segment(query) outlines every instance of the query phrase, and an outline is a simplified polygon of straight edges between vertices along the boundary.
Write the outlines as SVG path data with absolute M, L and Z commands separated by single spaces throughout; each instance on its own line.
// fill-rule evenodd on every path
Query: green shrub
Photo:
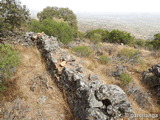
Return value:
M 128 73 L 122 73 L 120 76 L 121 82 L 122 80 L 122 85 L 125 86 L 129 84 L 131 82 L 132 78 Z
M 122 60 L 125 60 L 126 62 L 130 62 L 128 61 L 133 62 L 139 62 L 140 60 L 140 54 L 141 54 L 138 50 L 131 48 L 124 48 L 121 50 L 120 51 L 118 55 L 122 58 L 124 59 Z
M 53 19 L 63 19 L 63 21 L 66 21 L 69 25 L 71 27 L 77 30 L 78 26 L 77 25 L 77 19 L 76 14 L 72 13 L 74 12 L 68 8 L 64 8 L 52 7 L 47 7 L 43 9 L 43 11 L 38 13 L 37 16 L 38 17 L 40 21 L 42 21 L 48 18 Z
M 15 73 L 15 69 L 20 62 L 20 59 L 18 53 L 12 46 L 8 45 L 6 45 L 0 44 L 0 78 L 1 76 L 0 81 L 0 96 L 3 94 L 1 93 L 7 89 L 6 84 L 6 83 L 5 79 L 9 78 L 13 73 L 14 71 Z
M 109 63 L 110 59 L 108 56 L 103 55 L 99 57 L 99 61 L 101 64 L 105 64 Z
M 156 40 L 160 41 L 160 33 L 158 33 L 154 35 L 154 40 Z
M 141 47 L 145 48 L 146 46 L 146 41 L 141 39 L 136 39 L 130 42 L 132 43 L 128 44 L 131 46 L 137 47 Z
M 98 29 L 94 29 L 96 30 L 92 30 L 88 32 L 87 32 L 85 37 L 92 40 L 93 42 L 98 43 L 96 42 L 106 41 L 106 39 L 108 39 L 109 32 L 106 30 Z
M 75 34 L 75 30 L 68 25 L 67 23 L 54 20 L 50 19 L 45 19 L 41 22 L 37 21 L 38 20 L 33 20 L 31 21 L 30 30 L 34 32 L 43 32 L 48 35 L 53 36 L 58 38 L 62 43 L 67 44 L 72 41 L 73 41 L 74 36 Z
M 85 33 L 78 31 L 76 33 L 77 35 L 75 36 L 81 40 L 83 40 L 85 36 Z
M 158 50 L 160 49 L 160 41 L 158 40 L 151 40 L 153 41 L 148 41 L 146 46 L 148 46 L 146 47 L 150 49 L 153 50 L 151 49 Z
M 0 95 L 1 97 L 1 92 L 5 91 L 7 88 L 6 83 L 3 81 L 0 85 Z
M 91 48 L 90 48 L 87 46 L 77 46 L 79 47 L 74 47 L 72 50 L 78 54 L 79 56 L 84 57 L 89 57 L 90 56 L 92 52 Z
M 21 2 L 18 0 L 1 0 L 0 3 L 0 33 L 4 33 L 10 31 L 10 30 L 12 31 L 16 28 L 18 28 L 19 29 L 24 23 L 28 21 L 29 17 L 29 12 L 26 7 L 26 6 L 21 5 Z
M 42 32 L 43 25 L 38 21 L 34 19 L 33 18 L 30 22 L 29 29 L 29 31 L 32 31 L 37 33 Z
M 19 63 L 20 61 L 20 57 L 19 59 L 18 53 L 12 46 L 8 45 L 6 45 L 0 44 L 0 75 L 4 78 L 8 78 L 11 74 L 12 73 L 12 69 L 16 67 Z
M 121 43 L 128 44 L 132 42 L 133 39 L 134 41 L 134 37 L 131 36 L 131 34 L 123 31 L 117 30 L 112 30 L 109 34 L 108 40 L 109 39 L 108 41 L 112 43 Z
M 96 33 L 95 32 L 91 38 L 91 41 L 95 44 L 97 44 L 101 42 L 102 40 L 102 35 Z

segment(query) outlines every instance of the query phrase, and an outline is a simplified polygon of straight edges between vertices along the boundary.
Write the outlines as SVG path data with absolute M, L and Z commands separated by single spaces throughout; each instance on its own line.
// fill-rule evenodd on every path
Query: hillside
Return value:
M 96 45 L 89 41 L 74 41 L 67 45 L 67 46 L 57 42 L 56 38 L 52 37 L 51 38 L 43 34 L 42 38 L 40 37 L 35 37 L 41 34 L 27 33 L 25 37 L 20 40 L 18 44 L 24 44 L 15 46 L 20 53 L 22 61 L 16 73 L 12 78 L 8 80 L 8 86 L 9 88 L 4 94 L 3 100 L 1 102 L 1 119 L 4 120 L 12 119 L 19 120 L 19 119 L 26 120 L 38 119 L 57 120 L 75 120 L 78 118 L 83 120 L 87 117 L 89 120 L 102 119 L 108 120 L 112 119 L 118 119 L 118 116 L 125 117 L 125 114 L 129 115 L 129 118 L 133 116 L 133 112 L 136 114 L 149 114 L 151 113 L 158 119 L 156 115 L 159 114 L 159 106 L 157 102 L 158 100 L 154 91 L 145 85 L 142 81 L 142 73 L 160 61 L 160 55 L 157 53 L 139 48 L 140 62 L 132 61 L 119 58 L 120 51 L 124 49 L 133 50 L 134 48 L 128 46 L 108 43 L 101 43 Z M 72 49 L 79 46 L 87 46 L 93 50 L 90 57 L 85 57 Z M 125 85 L 118 75 L 124 72 L 128 74 L 132 77 L 130 82 Z M 108 56 L 110 60 L 107 63 L 103 64 L 98 59 L 103 55 Z M 101 94 L 101 90 L 102 85 L 105 92 Z M 98 98 L 94 97 L 96 92 Z M 149 120 L 152 118 L 144 118 Z M 109 106 L 111 106 L 111 112 Z M 32 42 L 32 37 L 34 41 Z M 91 93 L 95 91 L 95 93 Z
M 57 85 L 49 74 L 46 68 L 45 63 L 39 51 L 34 47 L 27 47 L 20 45 L 15 45 L 16 49 L 20 52 L 21 56 L 21 65 L 19 66 L 17 71 L 15 75 L 7 81 L 7 85 L 8 89 L 4 92 L 5 96 L 1 100 L 1 115 L 0 119 L 3 120 L 35 120 L 45 119 L 48 120 L 53 120 L 53 116 L 55 120 L 67 120 L 71 119 L 72 115 L 71 114 L 68 106 L 66 102 L 63 98 L 63 94 L 57 86 Z
M 37 14 L 37 19 L 31 19 L 29 9 L 18 0 L 2 0 L 0 3 L 0 77 L 0 120 L 136 120 L 140 119 L 147 120 L 155 119 L 156 120 L 160 119 L 160 52 L 160 30 L 159 13 L 147 14 L 122 13 L 92 14 L 80 14 L 77 16 L 71 9 L 67 8 L 52 6 L 47 6 Z

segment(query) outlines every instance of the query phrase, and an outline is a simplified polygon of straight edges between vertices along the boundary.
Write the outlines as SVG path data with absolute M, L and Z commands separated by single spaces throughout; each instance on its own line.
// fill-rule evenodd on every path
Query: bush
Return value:
M 138 50 L 131 48 L 124 48 L 119 52 L 118 56 L 119 54 L 120 58 L 121 56 L 124 61 L 125 59 L 125 62 L 139 62 L 140 60 L 140 54 L 141 54 Z
M 38 17 L 40 21 L 42 21 L 49 18 L 51 19 L 55 18 L 60 19 L 62 19 L 68 23 L 70 27 L 71 27 L 77 30 L 78 26 L 77 28 L 77 20 L 76 16 L 73 12 L 73 11 L 68 8 L 64 8 L 52 7 L 48 7 L 44 8 L 42 12 L 38 13 L 37 16 Z
M 1 0 L 0 3 L 0 33 L 2 33 L 3 31 L 3 33 L 8 31 L 11 30 L 12 30 L 13 32 L 14 28 L 19 28 L 21 27 L 23 23 L 27 22 L 29 18 L 29 12 L 26 7 L 27 6 L 22 6 L 19 0 Z
M 141 39 L 137 39 L 133 40 L 130 44 L 132 46 L 141 47 L 145 48 L 146 44 L 146 41 Z
M 92 52 L 91 48 L 90 48 L 87 46 L 77 46 L 79 47 L 74 47 L 73 50 L 75 52 L 80 56 L 83 57 L 89 57 L 90 56 Z
M 125 86 L 129 84 L 132 79 L 132 77 L 127 73 L 122 73 L 120 76 L 121 82 L 122 80 L 122 85 Z
M 160 33 L 158 33 L 154 35 L 154 40 L 156 40 L 160 41 Z
M 19 64 L 20 60 L 19 55 L 18 57 L 18 52 L 12 47 L 9 45 L 4 45 L 0 44 L 0 57 L 1 55 L 0 60 L 0 74 L 3 78 L 7 79 L 6 78 L 10 77 L 10 76 L 12 73 L 14 68 Z
M 109 63 L 110 59 L 108 56 L 105 56 L 103 55 L 99 57 L 99 61 L 101 64 L 105 64 Z
M 43 32 L 47 34 L 48 35 L 53 36 L 58 38 L 62 43 L 67 44 L 72 41 L 73 41 L 74 36 L 75 32 L 73 28 L 70 27 L 67 23 L 54 20 L 50 19 L 46 19 L 41 22 L 37 21 L 38 20 L 33 20 L 31 21 L 30 30 L 34 32 Z
M 160 41 L 158 40 L 151 40 L 153 41 L 148 41 L 146 46 L 148 46 L 146 47 L 150 49 L 153 50 L 151 49 L 158 50 L 160 49 Z
M 7 87 L 5 81 L 1 82 L 3 83 L 0 83 L 0 95 L 1 97 L 1 93 L 7 89 Z
M 0 44 L 0 96 L 1 94 L 1 93 L 7 89 L 5 79 L 9 78 L 13 73 L 14 71 L 15 73 L 15 68 L 16 68 L 20 61 L 20 59 L 18 55 L 18 53 L 14 48 L 9 45 L 6 45 Z
M 38 21 L 34 19 L 32 19 L 29 24 L 29 31 L 32 31 L 38 33 L 42 32 L 43 25 Z
M 109 39 L 108 41 L 112 43 L 121 43 L 128 44 L 132 42 L 133 39 L 134 41 L 134 38 L 130 35 L 132 34 L 123 31 L 117 30 L 112 30 L 109 34 L 108 40 Z
M 92 40 L 95 44 L 96 43 L 103 41 L 107 41 L 105 40 L 108 39 L 108 34 L 110 33 L 106 30 L 98 29 L 94 29 L 96 30 L 92 30 L 88 32 L 87 33 L 85 37 Z
M 85 33 L 78 31 L 76 33 L 76 37 L 80 39 L 81 40 L 83 40 L 85 36 Z
M 95 44 L 97 44 L 101 42 L 102 40 L 102 35 L 96 33 L 95 32 L 91 38 L 91 41 Z

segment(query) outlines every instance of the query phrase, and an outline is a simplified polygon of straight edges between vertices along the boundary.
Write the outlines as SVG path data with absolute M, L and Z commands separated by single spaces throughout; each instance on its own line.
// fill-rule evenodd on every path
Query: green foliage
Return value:
M 76 31 L 67 24 L 67 23 L 54 20 L 50 19 L 46 19 L 40 22 L 36 20 L 32 20 L 30 26 L 30 30 L 34 32 L 43 32 L 47 34 L 48 35 L 53 36 L 58 38 L 62 43 L 67 44 L 72 41 L 73 41 L 74 36 L 75 32 Z
M 1 92 L 5 91 L 7 88 L 7 87 L 4 81 L 0 84 L 0 95 L 1 97 Z
M 11 75 L 12 71 L 12 69 L 13 69 L 19 64 L 20 60 L 19 55 L 18 57 L 18 52 L 12 47 L 9 45 L 4 45 L 0 44 L 0 74 L 3 78 L 7 78 Z
M 122 73 L 120 76 L 121 82 L 122 80 L 122 85 L 125 86 L 129 84 L 131 82 L 132 78 L 128 73 Z
M 145 40 L 137 39 L 134 40 L 128 45 L 141 47 L 151 50 L 159 50 L 160 48 L 160 33 L 158 33 L 154 35 L 154 39 L 149 41 Z
M 158 33 L 154 35 L 154 40 L 159 40 L 160 42 L 160 33 Z
M 42 32 L 43 25 L 38 21 L 35 19 L 31 19 L 29 27 L 29 31 L 30 30 L 37 33 Z
M 29 19 L 29 12 L 26 8 L 26 6 L 21 6 L 21 3 L 17 0 L 1 0 L 0 3 L 0 32 L 2 32 L 6 31 L 11 30 L 13 31 L 15 27 L 19 28 L 21 25 Z
M 95 44 L 97 44 L 101 42 L 102 41 L 101 38 L 102 40 L 102 35 L 98 34 L 99 33 L 94 33 L 92 37 L 91 38 L 92 42 Z
M 77 46 L 79 47 L 74 47 L 72 50 L 78 54 L 79 56 L 84 57 L 89 57 L 90 56 L 92 52 L 91 48 L 90 48 L 87 46 Z
M 158 40 L 153 40 L 151 41 L 147 41 L 146 45 L 148 49 L 149 48 L 151 50 L 155 49 L 153 50 L 159 50 L 160 48 L 160 41 Z
M 140 54 L 141 54 L 138 50 L 131 48 L 124 48 L 119 52 L 119 56 L 123 58 L 124 61 L 129 62 L 130 61 L 131 62 L 135 62 L 136 63 L 140 61 Z
M 110 58 L 107 56 L 103 55 L 99 57 L 99 62 L 102 64 L 106 64 L 110 62 Z
M 98 29 L 94 29 L 96 30 L 92 30 L 88 32 L 87 33 L 85 37 L 90 39 L 94 41 L 93 42 L 101 41 L 115 43 L 119 43 L 130 44 L 132 41 L 133 43 L 134 37 L 131 36 L 131 34 L 123 31 L 117 30 L 113 30 L 110 32 L 106 30 Z
M 108 41 L 112 43 L 119 43 L 130 44 L 128 43 L 132 42 L 133 38 L 134 39 L 131 35 L 132 34 L 123 31 L 117 30 L 112 30 L 109 34 L 108 40 L 109 39 Z
M 77 34 L 76 37 L 82 40 L 85 36 L 85 33 L 78 31 L 75 33 Z
M 88 32 L 87 33 L 85 37 L 92 40 L 94 43 L 97 43 L 101 41 L 106 41 L 108 38 L 109 32 L 106 30 L 98 29 L 94 29 L 96 30 L 92 30 Z
M 73 11 L 68 8 L 64 8 L 52 7 L 47 7 L 45 8 L 44 8 L 42 12 L 38 13 L 37 16 L 38 17 L 40 21 L 44 21 L 43 20 L 48 18 L 52 19 L 55 18 L 62 19 L 67 22 L 68 22 L 68 24 L 72 27 L 76 29 L 78 28 L 77 25 L 77 20 L 76 16 L 73 12 Z
M 146 41 L 141 39 L 133 39 L 135 40 L 131 41 L 130 45 L 129 43 L 130 46 L 141 47 L 145 48 L 146 44 Z
M 160 33 L 158 33 L 154 35 L 154 39 L 150 41 L 146 41 L 146 47 L 151 50 L 159 50 L 160 48 Z

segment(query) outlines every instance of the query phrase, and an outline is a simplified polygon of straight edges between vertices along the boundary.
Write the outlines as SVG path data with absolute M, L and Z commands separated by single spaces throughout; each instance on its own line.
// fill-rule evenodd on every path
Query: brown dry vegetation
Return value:
M 22 112 L 17 109 L 15 111 L 14 107 L 16 102 L 14 101 L 18 101 L 20 100 L 22 102 L 18 102 L 19 106 L 23 106 L 23 107 L 19 109 L 23 109 L 23 111 L 26 111 L 23 119 L 28 119 L 26 120 L 32 119 L 37 120 L 41 119 L 52 120 L 68 120 L 72 119 L 72 115 L 68 106 L 63 96 L 63 94 L 58 88 L 56 84 L 47 71 L 45 67 L 45 63 L 42 58 L 41 60 L 41 55 L 39 51 L 36 48 L 32 47 L 26 47 L 18 45 L 16 47 L 19 52 L 20 52 L 21 56 L 21 64 L 18 68 L 17 72 L 16 73 L 11 79 L 7 81 L 7 86 L 8 88 L 6 92 L 5 90 L 4 96 L 2 101 L 1 99 L 1 104 L 4 103 L 3 106 L 7 111 L 3 110 L 5 117 L 1 119 L 12 119 L 11 116 L 6 116 L 5 113 L 10 112 L 10 114 L 21 116 Z M 44 97 L 42 96 L 46 96 L 47 98 L 45 102 L 41 104 L 39 98 Z
M 16 47 L 19 52 L 20 50 L 21 56 L 21 64 L 18 69 L 16 74 L 7 82 L 8 90 L 4 94 L 2 102 L 5 103 L 4 108 L 8 109 L 16 103 L 15 100 L 19 98 L 23 105 L 23 109 L 31 109 L 28 111 L 24 113 L 28 118 L 39 119 L 44 117 L 48 120 L 69 120 L 73 119 L 69 108 L 64 95 L 58 88 L 56 84 L 49 74 L 46 69 L 45 63 L 41 57 L 40 52 L 36 48 L 32 47 L 25 47 L 18 45 Z M 128 74 L 132 77 L 132 81 L 128 84 L 135 84 L 140 87 L 142 91 L 146 92 L 148 88 L 143 85 L 141 81 L 141 76 L 142 72 L 146 70 L 160 61 L 160 55 L 154 52 L 142 49 L 138 49 L 141 53 L 140 59 L 142 60 L 138 63 L 133 64 L 128 62 L 124 62 L 117 59 L 117 56 L 122 49 L 131 47 L 127 46 L 121 45 L 116 44 L 104 43 L 98 45 L 96 50 L 92 49 L 94 50 L 91 56 L 87 58 L 81 57 L 76 56 L 72 50 L 67 47 L 61 50 L 72 55 L 76 60 L 79 65 L 84 67 L 84 74 L 88 75 L 91 74 L 98 74 L 99 78 L 103 82 L 107 84 L 115 84 L 121 86 L 124 91 L 126 91 L 125 85 L 123 87 L 121 81 L 114 77 L 111 73 L 115 71 L 117 65 L 122 65 L 126 66 Z M 128 95 L 129 99 L 133 106 L 135 113 L 139 114 L 150 113 L 160 113 L 160 107 L 156 103 L 153 95 L 152 106 L 148 109 L 144 109 L 139 106 L 136 102 L 134 96 Z M 112 60 L 106 64 L 101 64 L 98 60 L 99 56 L 94 55 L 97 50 L 103 51 L 103 55 L 107 55 Z M 46 102 L 40 105 L 38 99 L 44 96 L 47 96 Z M 78 45 L 83 45 L 93 47 L 90 42 L 83 42 Z M 58 67 L 59 71 L 63 68 L 58 66 Z M 70 66 L 67 62 L 66 66 Z M 37 87 L 33 87 L 35 83 Z
M 98 50 L 102 51 L 104 56 L 105 55 L 108 56 L 110 58 L 114 58 L 109 63 L 105 64 L 100 64 L 98 61 L 98 56 L 95 55 L 95 50 L 91 57 L 86 58 L 74 56 L 79 62 L 82 66 L 90 71 L 90 74 L 97 74 L 101 80 L 105 83 L 110 84 L 115 84 L 121 86 L 124 91 L 126 91 L 126 89 L 124 85 L 123 87 L 121 81 L 114 77 L 113 78 L 112 72 L 114 72 L 116 67 L 117 66 L 121 65 L 126 66 L 128 74 L 132 77 L 132 81 L 128 84 L 136 84 L 143 92 L 147 92 L 148 90 L 148 88 L 142 84 L 141 79 L 142 81 L 142 72 L 146 71 L 151 67 L 156 64 L 159 63 L 160 59 L 160 55 L 156 52 L 145 50 L 146 49 L 137 48 L 137 50 L 139 50 L 141 54 L 140 57 L 140 61 L 136 63 L 125 62 L 117 59 L 117 57 L 121 50 L 125 48 L 130 49 L 135 49 L 135 48 L 127 46 L 115 44 L 105 43 L 101 43 L 99 46 Z M 157 104 L 154 96 L 152 96 L 152 104 L 150 108 L 148 109 L 144 109 L 139 106 L 132 95 L 128 95 L 129 99 L 132 103 L 134 109 L 136 114 L 152 113 L 156 113 L 160 114 L 160 108 Z M 92 46 L 91 43 L 86 42 L 81 42 L 83 43 L 78 45 Z M 75 53 L 71 51 L 70 51 L 73 55 Z

